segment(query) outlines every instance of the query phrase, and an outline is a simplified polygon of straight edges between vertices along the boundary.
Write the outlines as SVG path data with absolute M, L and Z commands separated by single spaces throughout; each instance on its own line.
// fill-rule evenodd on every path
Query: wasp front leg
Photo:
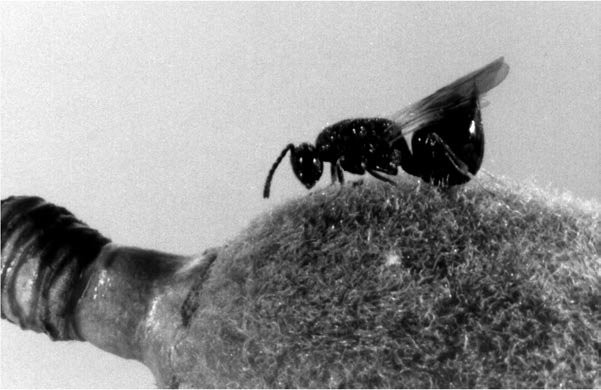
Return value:
M 344 184 L 344 177 L 342 168 L 338 159 L 330 164 L 332 185 L 336 183 L 336 181 L 340 182 L 341 185 Z

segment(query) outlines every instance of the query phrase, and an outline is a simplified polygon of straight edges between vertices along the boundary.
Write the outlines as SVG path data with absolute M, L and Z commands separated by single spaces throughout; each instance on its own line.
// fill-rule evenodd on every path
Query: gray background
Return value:
M 12 194 L 36 194 L 65 207 L 118 243 L 188 254 L 222 243 L 246 226 L 252 218 L 285 199 L 305 194 L 285 161 L 274 179 L 271 201 L 261 200 L 261 189 L 269 167 L 287 142 L 313 141 L 323 125 L 352 116 L 389 114 L 503 54 L 511 67 L 507 80 L 489 94 L 483 116 L 487 140 L 484 169 L 518 181 L 531 182 L 585 199 L 601 199 L 600 136 L 601 3 L 280 3 L 276 4 L 136 3 L 3 4 L 2 9 L 2 132 L 2 198 Z M 84 343 L 51 343 L 48 338 L 1 321 L 2 387 L 152 387 L 151 375 L 141 364 L 117 358 Z M 317 186 L 329 184 L 327 174 Z

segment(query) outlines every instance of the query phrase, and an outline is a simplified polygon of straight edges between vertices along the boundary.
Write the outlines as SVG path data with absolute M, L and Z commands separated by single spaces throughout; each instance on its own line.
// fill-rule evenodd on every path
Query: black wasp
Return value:
M 323 129 L 316 139 L 315 146 L 305 142 L 297 146 L 289 143 L 275 161 L 268 174 L 263 193 L 264 198 L 268 198 L 273 174 L 286 153 L 290 151 L 291 164 L 296 177 L 308 189 L 312 188 L 322 175 L 323 162 L 330 162 L 332 182 L 344 183 L 343 170 L 355 174 L 369 173 L 380 180 L 394 182 L 381 174 L 396 175 L 399 165 L 406 172 L 432 184 L 445 187 L 462 184 L 470 180 L 481 166 L 484 152 L 484 134 L 481 120 L 480 96 L 501 83 L 508 73 L 509 67 L 502 57 L 487 65 L 467 75 L 444 87 L 427 97 L 399 111 L 388 118 L 360 118 L 343 120 Z M 411 150 L 406 139 L 411 134 Z

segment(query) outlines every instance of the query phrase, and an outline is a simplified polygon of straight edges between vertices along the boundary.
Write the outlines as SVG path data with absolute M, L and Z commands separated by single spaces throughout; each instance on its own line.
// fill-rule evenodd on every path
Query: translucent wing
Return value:
M 456 108 L 464 107 L 471 99 L 476 98 L 490 90 L 502 82 L 509 72 L 509 66 L 504 62 L 505 58 L 501 57 L 491 63 L 469 74 L 438 90 L 429 96 L 393 114 L 390 119 L 398 125 L 392 132 L 390 141 L 393 142 L 403 136 L 414 132 L 425 126 L 442 119 Z

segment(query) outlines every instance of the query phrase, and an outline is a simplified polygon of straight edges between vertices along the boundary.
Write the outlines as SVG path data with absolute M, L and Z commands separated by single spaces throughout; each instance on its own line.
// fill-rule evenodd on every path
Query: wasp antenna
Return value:
M 272 166 L 268 174 L 265 184 L 263 193 L 263 197 L 265 198 L 269 198 L 270 192 L 270 187 L 272 179 L 276 169 L 288 151 L 294 149 L 294 145 L 291 143 L 286 146 L 280 154 Z

